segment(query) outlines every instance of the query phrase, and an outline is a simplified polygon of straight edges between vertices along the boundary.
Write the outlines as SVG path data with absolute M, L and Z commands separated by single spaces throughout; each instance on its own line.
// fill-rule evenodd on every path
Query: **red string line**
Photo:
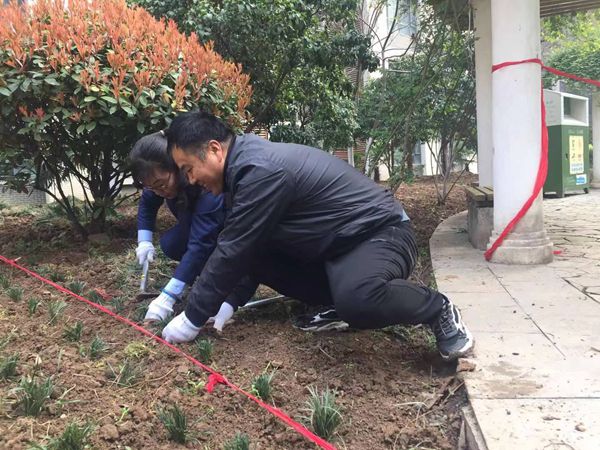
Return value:
M 532 193 L 514 217 L 508 224 L 488 250 L 484 253 L 485 259 L 489 261 L 496 250 L 502 243 L 506 237 L 527 212 L 539 194 L 545 182 L 548 168 L 548 133 L 546 123 L 546 114 L 543 89 L 543 82 L 541 88 L 541 152 L 539 165 Z M 557 75 L 600 87 L 600 81 L 582 77 L 564 72 L 544 65 L 540 58 L 532 58 L 518 61 L 510 61 L 497 64 L 492 66 L 492 72 L 511 66 L 530 63 L 534 63 L 539 65 L 545 70 Z
M 231 382 L 225 377 L 210 367 L 205 365 L 180 349 L 136 323 L 116 313 L 73 292 L 54 282 L 53 282 L 5 257 L 0 254 L 0 261 L 12 266 L 68 295 L 73 297 L 133 328 L 148 337 L 165 346 L 186 359 L 198 367 L 209 373 L 208 381 L 205 387 L 208 392 L 212 392 L 217 384 L 223 384 L 245 396 L 265 409 L 306 438 L 325 450 L 336 450 L 334 446 L 313 433 L 301 424 L 295 421 L 282 411 L 275 407 L 264 402 Z

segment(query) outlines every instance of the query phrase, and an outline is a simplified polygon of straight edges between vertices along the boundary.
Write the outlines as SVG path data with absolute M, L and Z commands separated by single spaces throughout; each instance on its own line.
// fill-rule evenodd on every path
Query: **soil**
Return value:
M 195 448 L 220 449 L 239 432 L 249 435 L 252 449 L 311 449 L 316 447 L 253 402 L 221 385 L 210 394 L 205 391 L 206 373 L 163 346 L 101 312 L 18 271 L 0 265 L 0 275 L 8 278 L 10 286 L 24 288 L 23 299 L 16 301 L 9 298 L 9 288 L 0 288 L 0 360 L 18 352 L 17 375 L 0 381 L 0 448 L 19 449 L 57 437 L 70 422 L 93 424 L 90 440 L 94 449 L 152 449 Z M 220 336 L 208 329 L 200 336 L 214 342 L 211 366 L 243 389 L 251 390 L 253 379 L 262 373 L 275 371 L 270 402 L 304 424 L 310 387 L 334 390 L 343 419 L 330 442 L 340 449 L 456 449 L 460 419 L 459 410 L 466 400 L 454 365 L 441 362 L 429 333 L 422 327 L 391 327 L 381 330 L 314 334 L 301 332 L 291 326 L 291 317 L 304 311 L 304 306 L 292 300 L 253 310 L 240 311 Z M 47 208 L 8 209 L 0 212 L 0 253 L 42 274 L 74 289 L 74 281 L 85 282 L 81 295 L 103 301 L 105 305 L 134 320 L 140 320 L 147 302 L 134 302 L 140 275 L 134 259 L 135 231 L 135 204 L 122 207 L 107 233 L 82 242 L 62 219 L 48 216 Z M 437 205 L 432 180 L 423 178 L 400 188 L 398 194 L 417 229 L 419 242 L 423 250 L 439 221 L 465 208 L 464 193 L 457 187 L 445 205 Z M 16 391 L 20 377 L 35 375 L 38 380 L 51 376 L 57 389 L 38 417 L 25 416 Z M 193 439 L 184 445 L 171 442 L 158 416 L 158 408 L 176 405 L 184 410 Z M 151 286 L 160 287 L 169 277 L 174 264 L 161 257 L 151 268 Z M 113 375 L 127 359 L 139 372 L 131 387 L 118 386 Z M 429 285 L 433 283 L 427 249 L 423 251 L 415 279 Z M 89 357 L 89 344 L 96 335 L 108 343 L 108 351 L 96 360 Z M 49 303 L 62 299 L 69 305 L 55 324 L 49 323 Z M 69 342 L 63 330 L 81 320 L 84 327 L 80 341 Z M 33 297 L 41 302 L 34 314 L 28 314 L 28 303 Z M 197 356 L 196 344 L 184 344 L 181 349 Z M 172 222 L 162 214 L 159 221 L 162 229 Z M 273 294 L 263 287 L 258 296 Z

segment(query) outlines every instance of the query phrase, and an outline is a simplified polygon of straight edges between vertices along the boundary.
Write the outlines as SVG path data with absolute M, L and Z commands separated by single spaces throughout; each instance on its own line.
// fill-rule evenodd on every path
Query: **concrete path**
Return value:
M 466 212 L 453 216 L 440 225 L 431 239 L 431 254 L 438 288 L 460 307 L 464 318 L 476 339 L 474 358 L 476 370 L 465 375 L 468 394 L 485 442 L 490 450 L 561 449 L 600 450 L 600 190 L 591 193 L 544 201 L 546 227 L 556 251 L 554 263 L 542 266 L 512 266 L 486 263 L 482 252 L 470 247 L 466 232 Z

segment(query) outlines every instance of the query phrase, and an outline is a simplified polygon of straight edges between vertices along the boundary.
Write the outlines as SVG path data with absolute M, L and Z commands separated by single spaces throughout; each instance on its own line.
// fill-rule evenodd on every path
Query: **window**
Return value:
M 417 0 L 388 0 L 386 7 L 388 29 L 394 24 L 394 29 L 390 31 L 397 31 L 402 35 L 406 35 L 408 36 L 416 33 L 417 23 Z M 396 12 L 396 21 L 394 22 L 394 15 Z

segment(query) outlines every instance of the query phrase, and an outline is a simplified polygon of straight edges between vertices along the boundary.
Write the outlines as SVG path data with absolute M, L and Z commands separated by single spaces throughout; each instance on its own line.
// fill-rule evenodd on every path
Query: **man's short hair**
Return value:
M 169 154 L 175 146 L 187 153 L 194 154 L 204 160 L 206 149 L 206 145 L 209 141 L 214 140 L 221 142 L 225 142 L 235 135 L 232 129 L 224 122 L 214 115 L 204 111 L 193 111 L 180 114 L 174 119 L 166 132 L 168 140 L 168 149 Z

